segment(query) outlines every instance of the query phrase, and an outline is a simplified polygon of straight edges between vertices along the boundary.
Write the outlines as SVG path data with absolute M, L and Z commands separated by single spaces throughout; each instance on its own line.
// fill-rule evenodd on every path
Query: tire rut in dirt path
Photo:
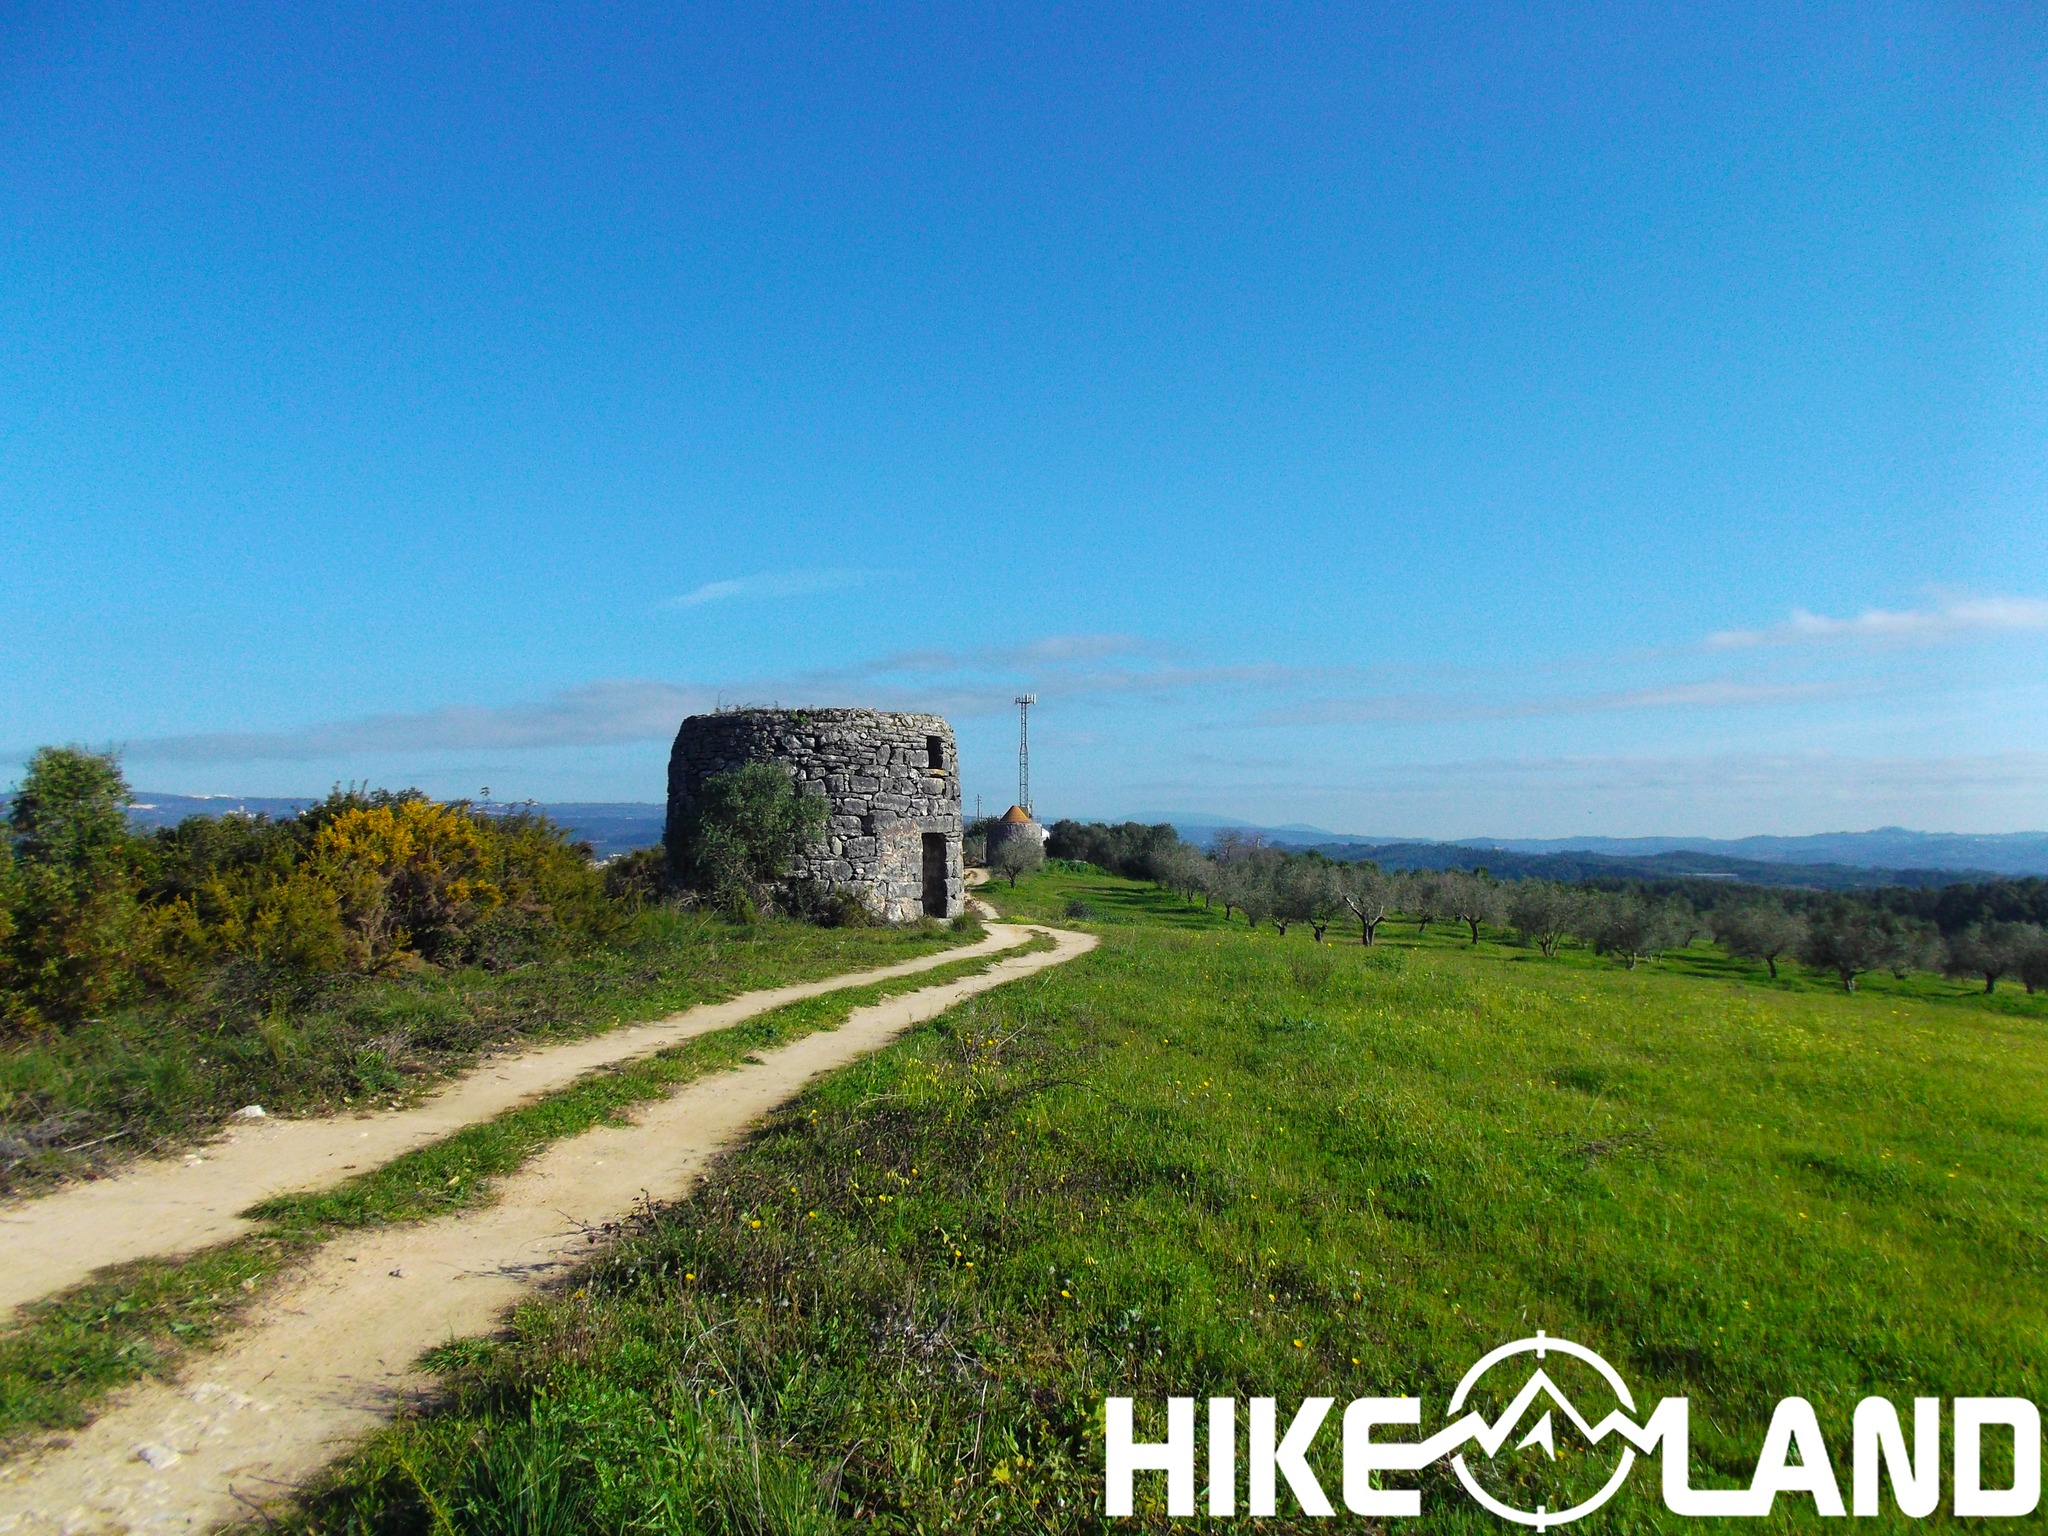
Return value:
M 387 1420 L 409 1392 L 427 1385 L 413 1365 L 428 1348 L 488 1330 L 524 1292 L 590 1254 L 589 1230 L 628 1215 L 645 1198 L 668 1201 L 684 1195 L 708 1161 L 815 1077 L 853 1062 L 908 1029 L 981 992 L 1083 954 L 1097 943 L 1090 935 L 1038 928 L 1055 938 L 1055 948 L 999 960 L 983 972 L 857 1009 L 835 1030 L 819 1031 L 645 1107 L 627 1127 L 602 1127 L 557 1143 L 504 1183 L 496 1205 L 415 1226 L 386 1228 L 331 1242 L 265 1300 L 220 1351 L 195 1362 L 180 1383 L 151 1382 L 124 1390 L 92 1426 L 0 1470 L 0 1533 L 11 1536 L 113 1532 L 198 1532 L 241 1518 L 302 1486 L 352 1441 Z
M 417 1106 L 402 1111 L 243 1123 L 178 1159 L 145 1162 L 112 1177 L 0 1205 L 0 1322 L 21 1305 L 82 1283 L 103 1267 L 144 1258 L 188 1253 L 245 1235 L 261 1225 L 239 1214 L 270 1197 L 328 1187 L 568 1084 L 590 1071 L 660 1050 L 804 999 L 916 973 L 1013 947 L 1028 937 L 1022 929 L 993 929 L 986 939 L 898 964 L 742 994 L 643 1024 L 623 1026 L 575 1041 L 491 1057 Z

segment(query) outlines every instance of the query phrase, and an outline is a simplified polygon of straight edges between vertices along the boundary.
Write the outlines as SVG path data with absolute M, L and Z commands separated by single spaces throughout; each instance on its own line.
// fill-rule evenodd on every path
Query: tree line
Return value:
M 1834 978 L 1849 992 L 1866 973 L 1934 971 L 1982 981 L 1987 992 L 2009 977 L 2033 992 L 2048 986 L 2048 924 L 1982 914 L 1985 905 L 1951 897 L 1948 910 L 1967 917 L 1946 932 L 1932 913 L 1915 910 L 1892 892 L 1823 896 L 1746 887 L 1716 889 L 1710 906 L 1658 888 L 1596 888 L 1535 879 L 1497 880 L 1483 870 L 1385 871 L 1370 863 L 1339 863 L 1315 852 L 1293 853 L 1270 846 L 1258 835 L 1225 830 L 1207 852 L 1180 839 L 1171 825 L 1061 823 L 1051 826 L 1047 854 L 1084 861 L 1129 878 L 1147 880 L 1254 926 L 1269 925 L 1282 935 L 1298 924 L 1321 943 L 1331 928 L 1355 930 L 1362 945 L 1375 944 L 1382 924 L 1398 916 L 1422 936 L 1433 924 L 1454 928 L 1475 946 L 1485 928 L 1504 929 L 1548 957 L 1570 941 L 1635 968 L 1640 962 L 1710 936 L 1732 956 L 1764 965 L 1774 979 L 1787 959 Z M 1905 893 L 1937 901 L 1943 892 Z

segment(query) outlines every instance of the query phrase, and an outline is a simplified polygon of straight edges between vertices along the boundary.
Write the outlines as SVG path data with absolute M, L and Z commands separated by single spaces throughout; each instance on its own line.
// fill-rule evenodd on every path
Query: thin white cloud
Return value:
M 1674 708 L 1722 708 L 1798 702 L 1847 691 L 1843 685 L 1820 683 L 1750 683 L 1726 680 L 1716 680 L 1553 700 L 1537 700 L 1512 710 L 1515 714 L 1617 712 Z
M 1982 634 L 2048 630 L 2048 601 L 2031 598 L 1953 598 L 1931 608 L 1918 610 L 1868 609 L 1854 618 L 1835 618 L 1798 609 L 1782 624 L 1761 629 L 1723 631 L 1708 636 L 1705 646 L 1712 650 L 1732 650 L 1768 646 L 1854 641 L 1882 643 L 1931 643 Z
M 124 744 L 123 755 L 142 761 L 186 763 L 335 759 L 373 753 L 463 751 L 605 745 L 657 739 L 673 733 L 683 715 L 715 707 L 719 697 L 708 688 L 631 679 L 600 681 L 510 706 L 453 705 L 427 711 L 376 715 L 276 732 L 220 732 L 148 739 Z
M 679 608 L 690 608 L 716 602 L 737 599 L 747 595 L 748 583 L 742 580 L 724 580 L 706 583 L 686 594 L 680 595 L 672 600 L 671 606 Z
M 1314 700 L 1266 710 L 1253 723 L 1272 726 L 1364 724 L 1436 723 L 1689 708 L 1736 708 L 1806 701 L 1847 691 L 1848 685 L 1824 683 L 1779 683 L 1715 680 L 1658 687 L 1587 694 L 1553 695 L 1521 700 L 1491 700 L 1448 694 L 1395 694 Z
M 864 569 L 806 569 L 756 574 L 752 576 L 708 582 L 671 600 L 670 607 L 686 609 L 722 602 L 784 599 L 858 587 L 888 573 Z
M 654 679 L 601 680 L 507 705 L 456 704 L 425 711 L 373 715 L 286 730 L 219 732 L 130 741 L 121 750 L 136 761 L 171 763 L 341 760 L 373 754 L 592 747 L 668 740 L 686 715 L 733 704 L 879 707 L 935 711 L 962 717 L 1008 712 L 1020 683 L 1027 681 L 1049 699 L 1100 696 L 1169 696 L 1198 689 L 1275 687 L 1319 674 L 1271 666 L 1175 667 L 1160 660 L 1154 647 L 1125 635 L 1058 636 L 1001 650 L 903 652 L 842 669 L 714 684 Z

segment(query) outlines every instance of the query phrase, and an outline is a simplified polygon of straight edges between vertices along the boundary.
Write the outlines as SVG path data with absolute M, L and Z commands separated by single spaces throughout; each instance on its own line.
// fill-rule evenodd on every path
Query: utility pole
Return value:
M 1019 775 L 1019 805 L 1029 816 L 1033 813 L 1029 780 L 1028 709 L 1037 702 L 1036 694 L 1023 694 L 1015 697 L 1020 714 Z

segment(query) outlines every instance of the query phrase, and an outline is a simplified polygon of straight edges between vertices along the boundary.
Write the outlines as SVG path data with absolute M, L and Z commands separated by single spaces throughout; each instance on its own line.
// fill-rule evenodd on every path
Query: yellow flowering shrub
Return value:
M 488 872 L 490 850 L 478 822 L 464 809 L 421 799 L 403 799 L 389 803 L 346 808 L 327 821 L 315 837 L 309 867 L 333 891 L 340 917 L 359 950 L 358 963 L 372 965 L 409 950 L 434 961 L 454 954 L 467 928 L 503 904 L 504 893 Z

